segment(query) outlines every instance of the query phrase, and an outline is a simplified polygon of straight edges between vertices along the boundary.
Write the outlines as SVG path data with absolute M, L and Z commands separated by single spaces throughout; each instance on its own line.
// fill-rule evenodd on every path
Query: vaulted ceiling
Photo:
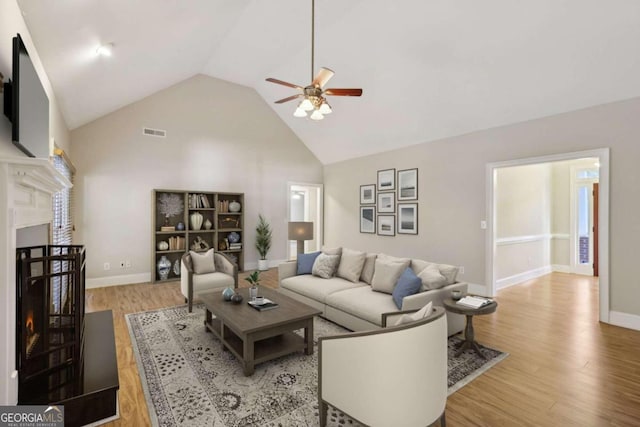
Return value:
M 275 100 L 294 94 L 296 90 L 264 82 L 268 76 L 305 86 L 311 81 L 311 0 L 17 0 L 68 125 L 72 129 L 199 73 L 254 88 L 303 142 L 325 164 L 369 154 L 629 98 L 640 96 L 640 2 L 633 0 L 401 0 L 316 0 L 315 72 L 321 65 L 336 71 L 327 87 L 362 87 L 363 97 L 331 97 L 333 113 L 320 122 L 292 117 L 296 103 L 274 104 Z M 113 42 L 113 57 L 105 58 L 94 55 L 97 45 Z

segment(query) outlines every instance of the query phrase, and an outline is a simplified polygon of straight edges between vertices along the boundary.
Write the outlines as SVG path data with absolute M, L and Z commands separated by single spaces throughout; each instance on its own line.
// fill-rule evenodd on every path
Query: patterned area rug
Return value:
M 202 426 L 225 427 L 250 425 L 273 427 L 318 425 L 317 382 L 317 351 L 311 356 L 294 354 L 257 365 L 253 376 L 245 377 L 239 363 L 230 352 L 222 350 L 220 343 L 212 334 L 205 332 L 203 306 L 196 304 L 192 313 L 188 313 L 186 306 L 182 306 L 127 315 L 127 321 L 142 383 L 146 397 L 153 426 Z M 506 357 L 506 353 L 483 347 L 484 354 L 488 357 L 486 361 L 468 350 L 458 358 L 453 357 L 455 344 L 461 339 L 453 336 L 449 341 L 449 394 L 454 392 Z M 321 318 L 316 318 L 314 326 L 315 337 L 346 332 L 344 328 Z M 360 426 L 339 411 L 329 408 L 328 426 Z

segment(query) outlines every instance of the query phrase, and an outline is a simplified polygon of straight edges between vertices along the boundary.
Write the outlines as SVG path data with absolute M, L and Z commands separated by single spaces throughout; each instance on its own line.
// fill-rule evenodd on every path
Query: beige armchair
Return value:
M 181 257 L 181 291 L 185 298 L 185 302 L 188 302 L 188 311 L 192 312 L 194 296 L 199 292 L 218 288 L 223 289 L 230 286 L 234 288 L 238 288 L 238 266 L 223 253 L 214 252 L 214 256 L 215 272 L 200 274 L 195 273 L 190 253 L 188 252 Z
M 340 410 L 360 423 L 373 427 L 380 426 L 408 427 L 432 425 L 439 420 L 441 426 L 445 426 L 445 410 L 447 394 L 447 321 L 443 307 L 435 307 L 430 315 L 419 320 L 397 326 L 365 332 L 358 332 L 319 338 L 318 362 L 318 394 L 321 426 L 326 426 L 328 405 Z

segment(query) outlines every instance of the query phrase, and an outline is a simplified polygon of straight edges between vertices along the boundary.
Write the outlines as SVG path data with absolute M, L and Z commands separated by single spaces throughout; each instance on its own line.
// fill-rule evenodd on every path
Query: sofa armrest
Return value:
M 297 261 L 286 261 L 278 265 L 278 270 L 279 282 L 286 278 L 295 276 L 297 272 Z
M 401 316 L 405 314 L 409 314 L 418 311 L 418 309 L 413 309 L 411 310 L 405 310 L 393 312 L 382 313 L 382 319 L 381 323 L 383 329 L 390 325 L 394 325 Z
M 214 252 L 214 259 L 216 270 L 220 272 L 224 273 L 233 277 L 234 281 L 234 288 L 238 288 L 238 268 L 237 264 L 230 259 L 226 254 L 222 253 Z

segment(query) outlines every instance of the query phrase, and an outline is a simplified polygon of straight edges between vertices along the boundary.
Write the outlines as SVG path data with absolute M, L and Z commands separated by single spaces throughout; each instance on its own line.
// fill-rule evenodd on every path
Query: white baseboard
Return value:
M 244 266 L 245 270 L 245 271 L 256 270 L 258 269 L 258 262 L 256 261 L 254 262 L 245 262 Z M 286 261 L 284 260 L 267 260 L 268 262 L 268 267 L 271 268 L 277 267 L 277 266 L 282 263 Z
M 496 288 L 497 290 L 501 289 L 521 283 L 525 281 L 529 280 L 551 273 L 552 269 L 551 266 L 546 266 L 523 272 L 515 275 L 500 279 L 496 281 Z
M 88 289 L 109 286 L 114 286 L 131 284 L 140 283 L 147 283 L 151 281 L 151 274 L 147 272 L 148 273 L 143 273 L 126 275 L 112 276 L 93 278 L 86 279 L 85 287 Z
M 640 330 L 640 316 L 621 312 L 614 311 L 610 311 L 609 323 L 613 325 L 635 330 Z
M 569 265 L 563 265 L 553 264 L 551 267 L 552 271 L 555 272 L 567 273 L 571 273 L 571 266 Z

